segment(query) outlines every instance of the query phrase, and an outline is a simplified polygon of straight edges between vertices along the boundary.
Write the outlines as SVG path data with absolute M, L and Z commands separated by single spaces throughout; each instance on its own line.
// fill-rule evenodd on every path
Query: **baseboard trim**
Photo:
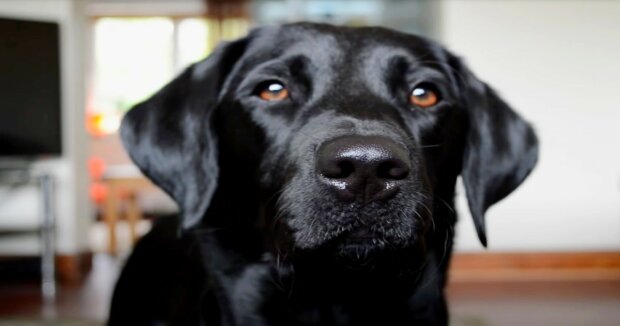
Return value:
M 451 262 L 450 271 L 450 278 L 451 282 L 525 281 L 525 282 L 540 281 L 620 281 L 620 252 L 588 252 L 518 253 L 455 253 Z

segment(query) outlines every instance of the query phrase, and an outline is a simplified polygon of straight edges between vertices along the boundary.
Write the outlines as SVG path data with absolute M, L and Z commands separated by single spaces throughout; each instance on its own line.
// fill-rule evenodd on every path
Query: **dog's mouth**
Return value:
M 365 232 L 354 232 L 350 233 L 345 233 L 335 238 L 332 243 L 332 254 L 338 259 L 347 263 L 347 265 L 358 266 L 364 266 L 370 264 L 375 258 L 379 254 L 388 250 L 387 241 L 377 236 L 365 235 Z
M 385 272 L 390 271 L 394 272 L 398 271 L 402 272 L 418 270 L 418 265 L 422 262 L 425 248 L 419 244 L 423 242 L 416 241 L 416 237 L 411 237 L 407 243 L 395 241 L 383 235 L 364 228 L 359 228 L 348 231 L 344 231 L 315 248 L 302 250 L 302 254 L 297 256 L 299 260 L 308 258 L 312 261 L 318 261 L 320 265 L 335 267 L 346 270 Z
M 383 251 L 393 251 L 414 246 L 423 235 L 429 211 L 423 207 L 430 207 L 426 197 L 413 187 L 401 187 L 401 191 L 391 199 L 366 203 L 358 201 L 345 202 L 333 197 L 329 192 L 314 191 L 315 187 L 309 187 L 298 179 L 294 179 L 284 193 L 285 196 L 279 200 L 279 206 L 277 210 L 290 231 L 295 248 L 302 250 L 328 250 L 334 253 L 346 256 L 363 256 Z
M 388 251 L 406 247 L 411 244 L 399 241 L 395 241 L 378 232 L 367 227 L 359 227 L 348 231 L 345 231 L 336 236 L 328 242 L 327 246 L 332 246 L 336 251 L 339 254 L 347 256 L 357 256 L 362 257 L 384 251 Z
M 370 230 L 363 228 L 360 228 L 344 232 L 335 238 L 333 241 L 338 244 L 339 247 L 345 249 L 352 249 L 359 250 L 357 249 L 376 250 L 381 249 L 389 245 L 388 241 L 383 237 L 375 233 Z
M 393 208 L 389 205 L 376 204 L 369 206 L 363 206 L 347 211 L 345 209 L 337 210 L 339 213 L 329 215 L 329 219 L 315 218 L 308 224 L 304 224 L 304 228 L 294 230 L 295 243 L 299 249 L 323 252 L 335 257 L 339 257 L 349 262 L 357 261 L 362 264 L 379 256 L 410 249 L 417 246 L 419 241 L 423 235 L 420 228 L 420 222 L 416 218 L 416 214 L 408 215 L 393 213 Z M 334 216 L 341 217 L 337 221 Z

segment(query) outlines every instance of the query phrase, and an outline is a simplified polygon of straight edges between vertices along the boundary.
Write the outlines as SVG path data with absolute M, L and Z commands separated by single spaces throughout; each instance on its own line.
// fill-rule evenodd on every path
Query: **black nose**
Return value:
M 331 140 L 321 145 L 317 154 L 317 173 L 320 180 L 334 190 L 339 197 L 346 200 L 360 199 L 364 202 L 392 197 L 398 191 L 398 187 L 409 174 L 411 170 L 411 165 L 407 149 L 394 141 L 384 137 L 376 136 L 347 136 Z

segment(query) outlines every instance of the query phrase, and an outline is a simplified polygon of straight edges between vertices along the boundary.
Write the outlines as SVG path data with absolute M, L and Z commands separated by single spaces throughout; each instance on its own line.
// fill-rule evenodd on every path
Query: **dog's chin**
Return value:
M 342 257 L 348 260 L 361 263 L 371 260 L 375 256 L 388 251 L 388 248 L 394 247 L 392 243 L 391 245 L 385 238 L 377 236 L 370 235 L 365 232 L 359 231 L 353 232 L 346 232 L 332 240 L 328 246 L 332 245 L 333 254 L 338 257 Z
M 412 242 L 406 245 L 402 243 L 391 243 L 387 239 L 379 237 L 363 236 L 358 234 L 344 233 L 314 248 L 305 248 L 297 251 L 299 260 L 312 261 L 322 266 L 344 270 L 351 270 L 375 272 L 392 272 L 402 274 L 418 269 L 424 260 L 424 249 L 420 242 Z
M 371 243 L 367 241 L 354 240 L 348 241 L 339 244 L 333 249 L 332 256 L 335 262 L 349 268 L 358 269 L 366 269 L 368 268 L 373 269 L 382 264 L 380 262 L 384 257 L 392 254 L 383 247 Z

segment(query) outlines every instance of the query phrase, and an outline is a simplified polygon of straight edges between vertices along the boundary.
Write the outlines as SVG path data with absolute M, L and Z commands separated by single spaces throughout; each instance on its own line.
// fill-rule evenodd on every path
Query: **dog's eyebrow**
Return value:
M 243 68 L 247 69 L 249 66 L 250 68 L 246 73 L 247 75 L 256 74 L 265 74 L 286 75 L 290 73 L 291 68 L 301 65 L 312 64 L 308 57 L 302 54 L 294 54 L 292 55 L 288 55 L 275 58 L 265 61 L 259 64 L 251 63 L 246 64 Z
M 273 59 L 275 60 L 268 61 L 258 65 L 253 69 L 249 70 L 248 74 L 252 74 L 283 75 L 287 75 L 289 71 L 289 67 L 286 63 L 279 59 Z

